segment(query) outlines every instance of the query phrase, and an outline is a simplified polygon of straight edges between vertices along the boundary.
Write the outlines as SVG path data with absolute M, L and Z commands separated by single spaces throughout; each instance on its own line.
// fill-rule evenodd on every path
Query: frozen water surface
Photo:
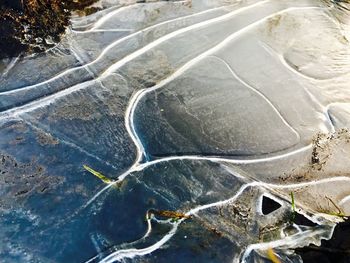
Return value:
M 350 191 L 350 134 L 347 129 L 350 125 L 350 35 L 346 3 L 311 0 L 173 1 L 145 2 L 101 0 L 102 10 L 87 17 L 72 17 L 72 24 L 59 45 L 41 54 L 1 61 L 0 96 L 0 239 L 0 257 L 7 262 L 268 262 L 267 250 L 271 248 L 283 262 L 303 262 L 293 249 L 330 238 L 340 214 L 349 215 Z M 82 168 L 86 164 L 111 179 L 100 180 Z M 278 208 L 266 213 L 266 200 Z M 297 210 L 293 214 L 290 193 L 295 197 Z

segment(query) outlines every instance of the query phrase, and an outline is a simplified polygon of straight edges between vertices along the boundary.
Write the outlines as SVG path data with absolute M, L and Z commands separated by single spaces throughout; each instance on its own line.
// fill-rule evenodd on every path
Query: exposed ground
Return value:
M 69 24 L 69 18 L 72 11 L 79 11 L 80 14 L 91 13 L 89 6 L 93 4 L 96 0 L 11 0 L 0 0 L 0 58 L 13 57 L 23 53 L 30 53 L 42 51 L 52 46 L 59 41 L 66 28 Z

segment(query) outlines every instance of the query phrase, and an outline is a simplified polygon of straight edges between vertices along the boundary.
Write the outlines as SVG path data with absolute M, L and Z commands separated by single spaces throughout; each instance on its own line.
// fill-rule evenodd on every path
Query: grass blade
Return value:
M 108 184 L 113 182 L 113 180 L 112 180 L 100 173 L 101 172 L 96 171 L 88 166 L 87 165 L 83 165 L 84 169 L 88 171 L 89 172 L 94 175 L 105 183 Z

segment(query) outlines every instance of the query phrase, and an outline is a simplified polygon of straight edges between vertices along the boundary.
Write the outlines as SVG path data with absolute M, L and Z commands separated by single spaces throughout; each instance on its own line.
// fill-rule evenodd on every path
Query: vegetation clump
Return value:
M 55 45 L 60 39 L 66 28 L 69 24 L 69 19 L 72 11 L 84 10 L 98 0 L 0 0 L 0 59 L 17 56 L 24 53 L 25 54 L 39 52 Z

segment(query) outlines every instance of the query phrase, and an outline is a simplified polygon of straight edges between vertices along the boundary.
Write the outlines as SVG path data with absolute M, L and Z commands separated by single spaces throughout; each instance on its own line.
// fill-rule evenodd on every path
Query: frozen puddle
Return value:
M 8 262 L 268 262 L 271 249 L 282 262 L 303 262 L 293 250 L 331 237 L 335 224 L 345 215 L 350 215 L 350 131 L 350 91 L 350 52 L 347 4 L 317 0 L 172 1 L 144 2 L 102 0 L 99 4 L 103 10 L 86 17 L 73 17 L 71 26 L 60 44 L 44 53 L 2 61 L 0 84 L 0 234 L 0 257 Z M 95 176 L 85 170 L 82 165 L 87 165 L 104 174 Z

